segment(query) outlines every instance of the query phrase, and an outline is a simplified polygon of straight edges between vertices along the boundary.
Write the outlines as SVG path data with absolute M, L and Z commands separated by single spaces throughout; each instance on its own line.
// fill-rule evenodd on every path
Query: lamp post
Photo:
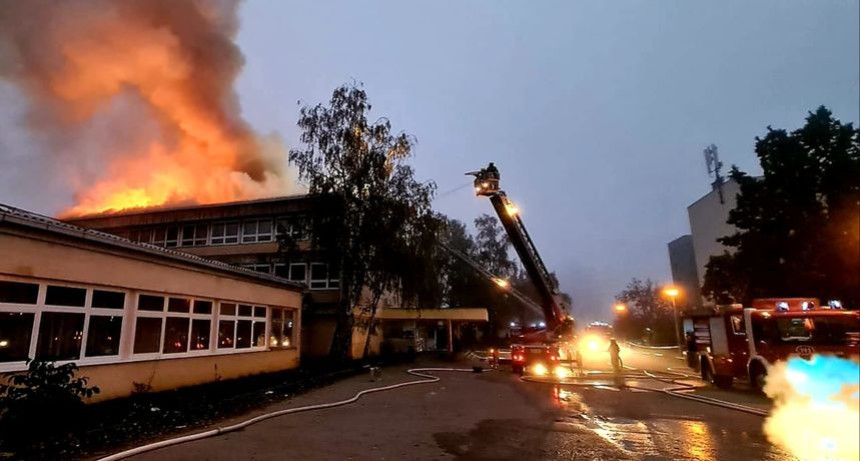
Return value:
M 679 324 L 679 316 L 677 310 L 676 301 L 676 297 L 680 294 L 680 290 L 673 286 L 669 286 L 663 290 L 663 293 L 671 299 L 672 303 L 673 314 L 675 326 L 676 343 L 680 351 L 683 348 Z

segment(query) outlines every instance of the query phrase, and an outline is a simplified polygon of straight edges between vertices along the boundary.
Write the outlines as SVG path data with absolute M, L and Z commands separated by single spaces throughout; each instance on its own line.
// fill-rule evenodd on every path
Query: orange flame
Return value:
M 71 177 L 84 176 L 75 186 L 77 204 L 61 214 L 70 216 L 178 203 L 211 203 L 262 197 L 286 192 L 290 183 L 284 176 L 287 164 L 285 151 L 278 143 L 259 138 L 240 116 L 233 85 L 244 61 L 233 40 L 237 27 L 237 1 L 201 2 L 190 0 L 149 0 L 145 2 L 116 2 L 104 0 L 70 0 L 62 2 L 34 0 L 26 2 L 11 2 L 0 9 L 0 49 L 7 47 L 14 62 L 0 64 L 13 71 L 4 75 L 29 96 L 40 122 L 30 127 L 62 144 L 66 140 L 80 141 L 86 152 L 69 148 L 77 159 L 96 157 L 99 170 L 95 178 L 88 178 L 83 165 L 72 165 L 82 171 L 69 171 Z M 92 129 L 101 120 L 108 128 L 93 136 Z M 127 112 L 118 115 L 107 110 L 118 106 Z

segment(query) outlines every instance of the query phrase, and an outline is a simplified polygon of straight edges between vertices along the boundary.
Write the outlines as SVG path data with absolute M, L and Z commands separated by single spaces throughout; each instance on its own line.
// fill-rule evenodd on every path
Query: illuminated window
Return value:
M 29 358 L 29 351 L 35 315 L 34 313 L 10 312 L 0 312 L 0 363 L 5 362 L 24 361 Z
M 166 319 L 165 328 L 163 350 L 165 354 L 183 353 L 188 351 L 188 341 L 189 335 L 190 319 L 186 317 L 178 317 L 168 316 Z
M 294 345 L 294 310 L 281 308 L 271 308 L 271 329 L 269 339 L 269 346 L 274 348 L 279 347 L 288 347 Z

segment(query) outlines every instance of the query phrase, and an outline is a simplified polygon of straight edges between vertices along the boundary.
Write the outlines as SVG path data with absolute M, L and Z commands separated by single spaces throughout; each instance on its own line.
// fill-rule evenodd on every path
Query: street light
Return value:
M 679 314 L 677 310 L 676 301 L 676 297 L 680 295 L 680 290 L 674 286 L 671 286 L 664 288 L 663 293 L 671 299 L 673 311 L 673 315 L 675 322 L 676 343 L 680 350 L 682 347 L 682 343 L 680 330 L 679 323 Z
M 621 314 L 621 313 L 625 313 L 627 311 L 627 307 L 625 304 L 620 303 L 616 304 L 615 304 L 613 308 L 614 308 L 615 312 Z
M 499 278 L 494 278 L 494 282 L 500 287 L 504 289 L 506 289 L 509 287 L 510 283 L 506 280 Z

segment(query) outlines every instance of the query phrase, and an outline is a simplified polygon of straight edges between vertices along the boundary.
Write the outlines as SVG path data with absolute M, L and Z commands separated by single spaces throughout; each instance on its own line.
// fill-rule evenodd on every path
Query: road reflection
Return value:
M 681 421 L 681 427 L 683 431 L 681 436 L 688 453 L 693 458 L 699 460 L 706 460 L 715 459 L 715 444 L 709 426 L 701 421 L 689 421 Z

